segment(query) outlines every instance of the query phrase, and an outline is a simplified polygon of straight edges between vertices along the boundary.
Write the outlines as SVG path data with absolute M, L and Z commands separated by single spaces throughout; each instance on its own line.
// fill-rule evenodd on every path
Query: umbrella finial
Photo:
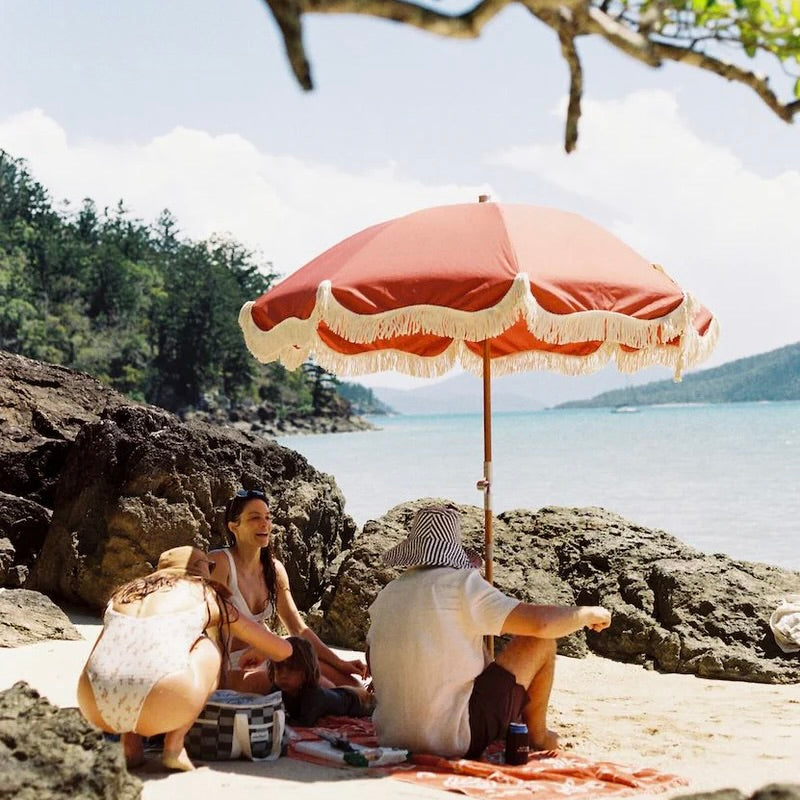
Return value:
M 478 202 L 481 203 L 489 202 L 491 200 L 491 196 L 487 194 L 480 194 L 478 198 Z

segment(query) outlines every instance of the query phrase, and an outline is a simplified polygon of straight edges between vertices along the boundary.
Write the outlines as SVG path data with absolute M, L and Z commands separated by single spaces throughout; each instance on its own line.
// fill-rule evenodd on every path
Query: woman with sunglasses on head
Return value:
M 122 585 L 113 593 L 105 612 L 102 631 L 80 676 L 77 692 L 79 707 L 87 720 L 108 733 L 120 733 L 128 767 L 139 766 L 144 760 L 142 737 L 165 733 L 162 763 L 171 770 L 195 769 L 184 748 L 184 737 L 217 685 L 227 639 L 232 635 L 246 642 L 264 657 L 280 662 L 293 654 L 291 644 L 243 616 L 226 600 L 227 590 L 209 581 L 213 563 L 203 551 L 187 545 L 162 552 L 155 572 Z M 221 630 L 220 645 L 208 637 Z
M 265 493 L 258 490 L 239 490 L 229 503 L 226 510 L 226 524 L 231 543 L 226 549 L 210 551 L 209 556 L 216 564 L 215 580 L 227 586 L 231 593 L 231 599 L 241 614 L 262 625 L 273 626 L 279 617 L 290 635 L 301 637 L 310 642 L 317 654 L 322 672 L 322 686 L 361 685 L 354 676 L 367 677 L 367 665 L 361 660 L 346 661 L 338 657 L 304 622 L 293 599 L 285 566 L 273 556 L 271 536 L 272 520 Z M 264 663 L 256 665 L 256 661 L 243 643 L 235 640 L 230 643 L 230 656 L 224 681 L 224 687 L 241 691 L 268 692 L 271 686 Z

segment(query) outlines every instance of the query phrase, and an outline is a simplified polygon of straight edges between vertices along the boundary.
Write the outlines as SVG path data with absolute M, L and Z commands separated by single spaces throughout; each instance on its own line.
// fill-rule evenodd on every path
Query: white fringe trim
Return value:
M 329 280 L 319 284 L 314 311 L 308 320 L 289 318 L 270 331 L 260 330 L 251 319 L 252 302 L 243 305 L 238 319 L 248 348 L 262 363 L 277 360 L 293 370 L 313 355 L 318 364 L 339 375 L 359 375 L 388 369 L 423 377 L 439 376 L 459 363 L 466 369 L 480 375 L 483 362 L 463 345 L 461 340 L 480 341 L 502 333 L 522 317 L 535 337 L 556 344 L 596 340 L 605 342 L 597 352 L 587 357 L 528 351 L 492 360 L 492 370 L 495 376 L 539 368 L 574 375 L 595 372 L 615 357 L 620 371 L 631 372 L 656 364 L 672 368 L 678 381 L 683 371 L 706 359 L 715 345 L 720 330 L 715 318 L 706 334 L 700 338 L 691 323 L 700 306 L 692 296 L 685 293 L 683 302 L 671 313 L 655 320 L 637 320 L 615 312 L 591 311 L 562 315 L 553 314 L 540 307 L 530 292 L 528 275 L 519 273 L 505 297 L 493 308 L 469 313 L 429 304 L 372 315 L 359 315 L 341 306 L 332 294 Z M 354 356 L 337 353 L 318 340 L 316 331 L 320 321 L 347 340 L 358 343 L 422 332 L 454 339 L 453 344 L 437 358 L 426 358 L 393 350 L 375 351 Z M 680 336 L 682 343 L 677 347 L 664 344 Z M 620 349 L 620 343 L 637 349 L 631 353 Z

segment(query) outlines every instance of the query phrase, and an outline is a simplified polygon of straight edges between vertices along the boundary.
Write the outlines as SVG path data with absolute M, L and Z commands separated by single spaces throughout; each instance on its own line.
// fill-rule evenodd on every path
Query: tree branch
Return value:
M 301 11 L 298 3 L 293 0 L 263 0 L 270 9 L 282 34 L 288 60 L 296 78 L 303 89 L 309 91 L 313 89 L 313 83 L 310 65 L 305 52 L 302 30 Z
M 583 74 L 582 67 L 575 43 L 575 26 L 571 15 L 567 9 L 562 9 L 560 16 L 562 21 L 558 28 L 558 34 L 561 46 L 561 52 L 570 70 L 570 81 L 569 98 L 565 130 L 565 151 L 569 154 L 575 149 L 578 137 L 578 125 L 581 114 L 581 103 L 583 87 Z
M 800 110 L 800 101 L 794 101 L 783 104 L 769 86 L 768 78 L 737 66 L 731 63 L 716 59 L 705 54 L 664 43 L 653 43 L 653 49 L 662 58 L 692 65 L 721 76 L 728 80 L 742 84 L 752 89 L 771 110 L 781 119 L 787 122 L 792 122 L 794 117 Z
M 301 19 L 304 13 L 333 14 L 359 14 L 393 21 L 449 38 L 478 38 L 487 23 L 513 2 L 521 5 L 559 35 L 561 51 L 570 71 L 570 89 L 565 134 L 565 149 L 570 153 L 576 146 L 583 88 L 583 73 L 575 42 L 578 36 L 598 35 L 627 55 L 652 67 L 660 66 L 664 59 L 684 63 L 749 87 L 781 119 L 790 123 L 800 111 L 800 100 L 781 102 L 764 76 L 693 49 L 692 41 L 674 45 L 670 40 L 680 41 L 679 37 L 663 33 L 667 11 L 681 10 L 667 0 L 657 0 L 643 14 L 635 3 L 612 4 L 609 0 L 481 0 L 472 9 L 460 14 L 446 14 L 407 0 L 263 0 L 271 11 L 281 31 L 290 65 L 301 86 L 307 90 L 312 88 L 311 71 L 303 43 Z M 781 61 L 794 56 L 794 50 L 772 53 Z M 686 30 L 692 27 L 692 18 L 686 17 Z M 616 4 L 616 17 L 606 12 Z M 736 19 L 731 17 L 731 30 L 736 31 Z M 731 35 L 730 43 L 743 44 Z

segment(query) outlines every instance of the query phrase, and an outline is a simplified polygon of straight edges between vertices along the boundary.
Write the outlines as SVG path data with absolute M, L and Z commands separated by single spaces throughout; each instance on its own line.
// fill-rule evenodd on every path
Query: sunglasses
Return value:
M 265 500 L 266 496 L 264 492 L 260 490 L 251 489 L 249 490 L 244 489 L 240 489 L 236 491 L 235 496 L 237 498 L 245 498 L 250 499 L 255 498 Z

